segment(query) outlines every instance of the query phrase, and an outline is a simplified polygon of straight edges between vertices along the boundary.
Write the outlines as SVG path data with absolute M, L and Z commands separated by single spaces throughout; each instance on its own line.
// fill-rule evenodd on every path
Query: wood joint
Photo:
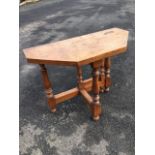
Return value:
M 93 103 L 93 99 L 86 90 L 82 89 L 84 90 L 80 90 L 80 92 L 89 105 Z

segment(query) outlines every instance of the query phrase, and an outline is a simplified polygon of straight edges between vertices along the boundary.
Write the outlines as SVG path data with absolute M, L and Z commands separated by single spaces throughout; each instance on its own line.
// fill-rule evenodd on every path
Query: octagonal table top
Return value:
M 126 51 L 127 47 L 128 35 L 128 31 L 118 28 L 112 28 L 106 30 L 100 31 L 93 33 L 64 40 L 52 43 L 50 43 L 33 47 L 25 49 L 24 50 L 25 57 L 26 57 L 28 62 L 32 63 L 41 64 L 46 64 L 67 65 L 81 65 L 88 64 L 95 61 L 99 60 L 105 57 L 110 57 Z

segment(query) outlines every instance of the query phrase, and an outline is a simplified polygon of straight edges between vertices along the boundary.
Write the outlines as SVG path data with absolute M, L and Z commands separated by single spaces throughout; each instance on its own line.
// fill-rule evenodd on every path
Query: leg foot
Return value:
M 51 109 L 52 114 L 53 113 L 56 112 L 56 107 L 55 109 Z
M 93 117 L 94 122 L 95 121 L 98 121 L 100 118 L 100 116 L 95 116 L 97 117 Z

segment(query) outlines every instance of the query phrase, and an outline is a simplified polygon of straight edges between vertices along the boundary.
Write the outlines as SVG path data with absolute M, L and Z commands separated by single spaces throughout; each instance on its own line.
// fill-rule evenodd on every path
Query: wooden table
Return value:
M 48 104 L 52 112 L 56 112 L 56 105 L 64 101 L 72 98 L 80 94 L 84 97 L 88 104 L 90 108 L 92 115 L 93 120 L 99 120 L 101 112 L 101 107 L 99 93 L 101 92 L 105 92 L 109 91 L 109 86 L 111 85 L 110 70 L 110 64 L 111 66 L 110 57 L 111 57 L 121 53 L 125 52 L 127 48 L 128 33 L 129 32 L 118 28 L 109 29 L 81 36 L 56 42 L 29 48 L 23 50 L 28 62 L 31 63 L 39 64 L 41 69 L 42 77 L 45 89 L 45 92 L 48 100 Z M 50 64 L 72 66 L 76 67 L 77 71 L 78 86 L 74 88 L 58 94 L 54 95 L 51 84 L 49 80 L 47 70 L 44 64 Z M 82 79 L 82 71 L 81 66 L 85 65 L 90 64 L 92 68 L 92 78 L 85 80 Z M 87 92 L 93 91 L 93 97 Z

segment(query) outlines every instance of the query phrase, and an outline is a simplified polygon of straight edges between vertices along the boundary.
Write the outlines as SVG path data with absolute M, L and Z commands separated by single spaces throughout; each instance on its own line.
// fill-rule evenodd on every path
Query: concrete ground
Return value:
M 135 141 L 134 132 L 135 127 L 134 108 L 134 0 L 48 0 L 43 0 L 37 3 L 20 7 L 20 155 L 134 155 L 134 145 Z M 48 108 L 46 98 L 44 94 L 39 67 L 35 65 L 27 63 L 22 52 L 23 48 L 64 39 L 89 33 L 112 27 L 119 27 L 130 31 L 130 33 L 127 52 L 113 58 L 111 73 L 113 84 L 108 94 L 102 94 L 101 97 L 102 108 L 104 108 L 104 112 L 99 121 L 95 122 L 90 119 L 90 113 L 81 96 L 75 98 L 58 105 L 56 113 L 51 113 Z M 76 84 L 76 69 L 69 67 L 47 66 L 50 78 L 53 83 L 54 92 L 57 93 L 75 86 Z M 85 66 L 83 69 L 85 78 L 90 76 L 91 71 L 89 66 Z

